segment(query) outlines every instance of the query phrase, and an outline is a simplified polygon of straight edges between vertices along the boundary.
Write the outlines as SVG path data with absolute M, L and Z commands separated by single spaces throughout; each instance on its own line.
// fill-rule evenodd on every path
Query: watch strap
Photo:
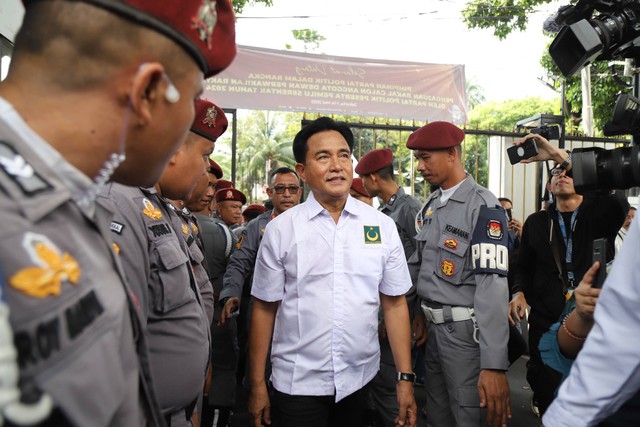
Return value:
M 413 383 L 415 383 L 415 379 L 416 377 L 415 373 L 410 373 L 398 372 L 397 375 L 397 381 L 405 381 Z
M 567 170 L 572 160 L 572 157 L 571 152 L 568 152 L 568 156 L 558 167 L 564 170 Z

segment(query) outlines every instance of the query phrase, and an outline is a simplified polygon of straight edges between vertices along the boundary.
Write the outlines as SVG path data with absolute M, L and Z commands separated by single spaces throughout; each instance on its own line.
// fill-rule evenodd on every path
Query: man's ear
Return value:
M 164 75 L 164 68 L 161 63 L 153 62 L 149 62 L 140 65 L 133 78 L 129 95 L 129 100 L 132 111 L 137 118 L 138 125 L 146 125 L 151 121 L 154 104 L 160 99 L 160 92 L 159 87 Z
M 305 174 L 305 168 L 304 164 L 300 163 L 297 163 L 295 167 L 295 169 L 297 173 L 304 183 L 305 181 L 306 183 Z

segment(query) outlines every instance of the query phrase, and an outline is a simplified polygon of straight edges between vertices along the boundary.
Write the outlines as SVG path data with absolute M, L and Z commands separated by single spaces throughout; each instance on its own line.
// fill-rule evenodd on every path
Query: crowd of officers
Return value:
M 363 225 L 364 234 L 341 236 L 355 248 L 363 238 L 363 260 L 382 272 L 362 274 L 354 264 L 345 272 L 368 286 L 376 306 L 372 319 L 376 339 L 344 356 L 337 347 L 326 355 L 300 360 L 301 384 L 321 378 L 332 391 L 328 412 L 344 398 L 353 420 L 366 411 L 361 423 L 374 426 L 415 425 L 417 413 L 412 385 L 415 378 L 408 354 L 411 346 L 425 347 L 428 426 L 506 425 L 511 414 L 507 378 L 509 224 L 498 199 L 465 172 L 460 155 L 464 132 L 451 123 L 434 122 L 415 130 L 406 143 L 417 159 L 418 170 L 434 190 L 423 205 L 395 183 L 392 151 L 383 148 L 366 153 L 357 164 L 353 181 L 351 131 L 327 118 L 319 119 L 295 138 L 296 171 L 285 167 L 273 170 L 266 190 L 271 206 L 251 205 L 242 210 L 247 200 L 210 158 L 217 140 L 228 126 L 223 110 L 200 96 L 204 80 L 229 66 L 235 54 L 234 17 L 229 0 L 142 1 L 24 1 L 26 10 L 8 77 L 0 86 L 0 208 L 3 213 L 0 258 L 2 273 L 0 308 L 0 424 L 56 426 L 227 426 L 233 414 L 237 383 L 248 377 L 247 366 L 258 367 L 263 381 L 271 378 L 268 362 L 247 358 L 249 342 L 263 342 L 251 334 L 251 313 L 280 304 L 251 296 L 252 283 L 260 283 L 257 294 L 264 297 L 271 284 L 263 281 L 275 271 L 259 248 L 275 217 L 274 231 L 303 210 L 298 209 L 305 181 L 310 189 L 310 206 L 323 206 L 337 224 Z M 362 370 L 357 401 L 341 395 L 355 384 L 337 384 L 338 366 L 315 364 L 332 356 Z M 254 374 L 249 405 L 253 425 L 270 422 L 269 405 Z M 512 317 L 520 316 L 529 287 L 523 277 L 513 290 Z M 541 160 L 551 159 L 570 170 L 566 157 L 542 140 Z M 272 312 L 280 345 L 288 340 L 277 326 L 287 325 L 287 314 Z M 272 376 L 282 385 L 282 347 L 273 348 L 278 373 Z M 323 292 L 329 314 L 344 303 Z M 542 303 L 532 297 L 533 317 L 545 315 Z M 364 302 L 349 300 L 350 317 L 364 308 Z M 375 196 L 382 202 L 379 213 L 369 206 Z M 339 261 L 329 276 L 345 273 Z M 535 281 L 547 280 L 533 270 L 528 273 Z M 573 264 L 576 276 L 589 266 Z M 534 233 L 535 224 L 525 225 L 524 234 Z M 309 256 L 314 247 L 294 249 Z M 262 276 L 252 277 L 257 261 Z M 301 413 L 314 426 L 312 413 Z M 290 307 L 291 295 L 282 299 Z

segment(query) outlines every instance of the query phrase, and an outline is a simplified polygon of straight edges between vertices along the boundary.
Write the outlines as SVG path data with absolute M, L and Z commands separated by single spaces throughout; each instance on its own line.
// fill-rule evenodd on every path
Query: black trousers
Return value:
M 562 381 L 562 374 L 547 366 L 542 361 L 538 347 L 541 337 L 545 331 L 533 328 L 529 329 L 529 347 L 530 359 L 527 365 L 527 379 L 534 393 L 534 398 L 538 403 L 538 407 L 542 416 L 554 399 L 556 391 Z
M 271 414 L 272 414 L 272 427 L 359 427 L 364 426 L 367 403 L 368 388 L 366 386 L 336 403 L 335 396 L 304 396 L 290 395 L 273 390 Z

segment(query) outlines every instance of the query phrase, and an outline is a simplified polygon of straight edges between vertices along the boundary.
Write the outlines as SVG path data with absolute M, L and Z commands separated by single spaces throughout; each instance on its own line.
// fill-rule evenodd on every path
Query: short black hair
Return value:
M 393 181 L 394 179 L 394 170 L 393 163 L 388 165 L 387 165 L 375 172 L 381 179 L 388 181 Z
M 503 197 L 499 197 L 498 200 L 499 202 L 503 202 L 504 201 L 510 203 L 512 206 L 513 204 L 513 203 L 509 198 Z
M 285 174 L 290 173 L 296 176 L 296 177 L 299 181 L 300 179 L 296 171 L 288 167 L 280 167 L 271 172 L 270 176 L 270 180 L 269 184 L 271 185 L 276 175 L 281 174 Z
M 338 132 L 343 136 L 347 143 L 351 152 L 353 151 L 354 139 L 352 131 L 345 123 L 337 122 L 329 117 L 320 117 L 303 127 L 296 135 L 293 142 L 293 151 L 296 162 L 304 164 L 308 150 L 308 139 L 319 132 L 332 130 Z

